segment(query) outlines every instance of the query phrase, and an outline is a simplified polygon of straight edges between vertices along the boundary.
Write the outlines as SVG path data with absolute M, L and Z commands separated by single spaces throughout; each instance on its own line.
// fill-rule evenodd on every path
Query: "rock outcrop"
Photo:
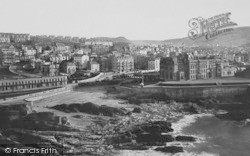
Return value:
M 94 115 L 100 115 L 112 117 L 115 115 L 126 115 L 127 112 L 122 109 L 118 108 L 111 107 L 104 105 L 99 106 L 99 105 L 94 104 L 90 102 L 86 102 L 88 103 L 81 103 L 83 104 L 78 103 L 68 104 L 64 104 L 58 105 L 51 107 L 50 108 L 65 112 L 67 113 L 78 112 L 86 113 Z
M 172 132 L 173 130 L 171 127 L 171 123 L 164 121 L 156 121 L 152 122 L 149 122 L 134 126 L 133 128 L 125 132 L 119 134 L 111 139 L 110 143 L 116 146 L 113 147 L 117 148 L 122 149 L 123 145 L 128 149 L 134 149 L 134 147 L 141 149 L 146 149 L 148 148 L 144 146 L 162 146 L 166 145 L 166 142 L 169 142 L 174 141 L 174 137 L 172 135 L 166 134 L 161 134 L 164 133 Z
M 6 105 L 0 106 L 0 128 L 6 128 L 11 126 L 12 122 L 16 120 L 24 117 L 28 114 L 32 113 L 32 109 L 29 105 L 25 104 L 17 104 L 13 105 Z

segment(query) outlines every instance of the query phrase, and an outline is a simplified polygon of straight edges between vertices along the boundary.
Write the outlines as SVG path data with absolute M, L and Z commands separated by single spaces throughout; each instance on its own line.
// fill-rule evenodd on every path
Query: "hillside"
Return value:
M 131 42 L 135 45 L 140 46 L 154 44 L 162 44 L 162 41 L 160 40 L 132 40 Z
M 220 45 L 218 46 L 233 47 L 240 47 L 238 46 L 246 47 L 250 47 L 250 27 L 237 27 L 239 28 L 235 28 L 235 30 L 230 33 L 221 35 L 216 38 L 211 40 L 207 40 L 203 37 L 200 38 L 195 40 L 192 40 L 187 37 L 183 38 L 173 39 L 161 41 L 151 41 L 145 40 L 137 41 L 133 41 L 133 43 L 137 45 L 150 44 L 170 44 L 176 46 L 181 46 L 183 43 L 183 45 L 188 47 L 191 46 L 215 46 Z
M 250 27 L 238 27 L 240 28 L 235 28 L 235 30 L 230 33 L 226 34 L 220 35 L 216 38 L 211 40 L 207 40 L 203 37 L 200 38 L 195 40 L 192 40 L 187 37 L 186 38 L 167 40 L 163 41 L 163 43 L 170 43 L 174 45 L 179 46 L 183 43 L 184 43 L 184 46 L 217 46 L 217 45 L 221 46 L 230 47 L 249 46 L 250 42 Z

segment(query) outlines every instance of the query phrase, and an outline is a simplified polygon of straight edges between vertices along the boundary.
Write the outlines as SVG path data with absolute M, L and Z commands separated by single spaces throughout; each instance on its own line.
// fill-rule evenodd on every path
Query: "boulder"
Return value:
M 196 140 L 197 139 L 191 136 L 178 136 L 174 139 L 177 141 L 184 141 L 195 142 Z
M 194 114 L 198 114 L 199 113 L 198 108 L 197 106 L 189 103 L 189 104 L 184 105 L 183 111 L 186 112 L 188 112 Z
M 75 115 L 71 117 L 78 118 L 83 118 L 85 116 L 81 115 Z
M 125 114 L 128 116 L 132 115 L 132 112 L 130 111 Z
M 140 128 L 141 129 L 146 132 L 151 133 L 162 133 L 173 132 L 173 128 L 172 130 L 171 125 L 172 127 L 171 123 L 164 121 L 156 121 L 147 123 L 144 124 L 139 126 Z
M 154 150 L 157 151 L 168 153 L 176 153 L 183 152 L 183 147 L 175 146 L 168 146 L 164 147 L 159 147 Z
M 170 142 L 174 141 L 174 138 L 170 135 L 164 135 L 152 133 L 153 134 L 141 134 L 136 136 L 136 139 L 135 137 L 136 142 L 140 143 L 145 142 Z
M 137 107 L 135 107 L 132 112 L 135 113 L 141 113 L 142 112 L 141 108 Z
M 150 146 L 165 146 L 166 144 L 166 142 L 144 142 L 140 144 L 143 144 L 141 145 Z
M 117 149 L 124 150 L 146 150 L 150 149 L 146 146 L 142 144 L 129 143 L 125 143 L 123 144 L 118 144 L 113 146 Z

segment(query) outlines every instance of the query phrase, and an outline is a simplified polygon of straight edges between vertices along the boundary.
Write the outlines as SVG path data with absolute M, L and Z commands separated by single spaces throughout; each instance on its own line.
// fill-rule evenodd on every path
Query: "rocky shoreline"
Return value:
M 243 120 L 249 117 L 248 106 L 241 104 L 241 109 L 235 110 L 235 103 L 227 103 L 227 105 L 220 100 L 213 98 L 201 99 L 198 101 L 172 101 L 158 95 L 154 95 L 145 97 L 140 95 L 127 95 L 121 92 L 117 92 L 114 87 L 109 87 L 105 89 L 107 98 L 112 98 L 121 99 L 121 104 L 130 104 L 129 108 L 121 107 L 117 108 L 104 105 L 99 105 L 90 102 L 67 104 L 63 104 L 48 107 L 52 112 L 36 112 L 28 105 L 24 104 L 20 104 L 4 106 L 0 106 L 0 155 L 5 154 L 4 149 L 10 146 L 17 146 L 38 148 L 43 146 L 54 147 L 58 152 L 58 156 L 63 154 L 66 155 L 116 155 L 116 152 L 122 150 L 145 150 L 152 149 L 158 152 L 171 153 L 177 153 L 185 151 L 185 146 L 169 144 L 170 142 L 183 142 L 192 143 L 197 141 L 196 137 L 177 134 L 171 124 L 178 121 L 186 115 L 193 114 L 207 113 L 214 114 L 219 118 L 232 120 L 238 113 L 243 115 L 238 119 Z M 65 116 L 59 116 L 53 113 L 53 109 L 68 114 L 73 118 L 78 119 L 85 119 L 87 113 L 91 124 L 87 126 L 84 130 L 74 127 L 70 120 Z M 224 115 L 218 113 L 221 109 L 227 111 Z

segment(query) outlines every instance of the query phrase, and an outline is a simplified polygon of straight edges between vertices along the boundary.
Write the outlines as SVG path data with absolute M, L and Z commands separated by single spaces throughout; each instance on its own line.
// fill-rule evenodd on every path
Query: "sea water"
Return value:
M 250 125 L 245 125 L 241 122 L 232 121 L 228 120 L 222 120 L 217 118 L 211 114 L 199 114 L 197 115 L 187 115 L 183 118 L 177 122 L 172 124 L 174 131 L 173 135 L 187 135 L 196 137 L 197 139 L 196 143 L 184 142 L 175 142 L 167 143 L 168 146 L 174 145 L 184 147 L 184 152 L 182 153 L 171 154 L 154 151 L 154 147 L 148 150 L 144 151 L 137 151 L 125 150 L 119 151 L 119 156 L 250 156 Z

